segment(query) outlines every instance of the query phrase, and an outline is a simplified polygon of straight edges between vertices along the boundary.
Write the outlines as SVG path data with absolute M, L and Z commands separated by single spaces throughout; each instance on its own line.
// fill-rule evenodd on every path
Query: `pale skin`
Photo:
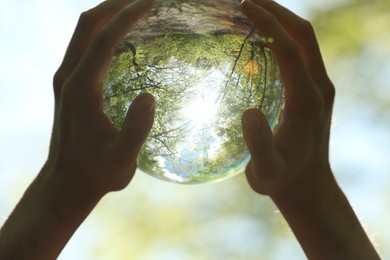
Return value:
M 117 132 L 103 112 L 102 81 L 116 47 L 134 23 L 153 7 L 153 0 L 109 0 L 82 14 L 63 61 L 54 78 L 55 112 L 53 131 L 48 159 L 40 173 L 28 189 L 2 228 L 0 235 L 0 259 L 55 259 L 78 228 L 104 195 L 112 191 L 121 190 L 129 184 L 135 172 L 137 155 L 153 124 L 154 110 L 154 98 L 149 94 L 142 94 L 133 101 L 121 130 Z M 246 1 L 242 2 L 242 10 L 260 31 L 275 40 L 269 46 L 274 53 L 279 64 L 286 91 L 286 103 L 282 122 L 274 135 L 271 131 L 263 114 L 258 110 L 252 109 L 245 112 L 242 118 L 244 138 L 252 157 L 246 169 L 246 176 L 251 187 L 257 193 L 270 196 L 286 219 L 309 259 L 380 259 L 362 228 L 346 198 L 334 179 L 328 160 L 329 132 L 334 94 L 334 88 L 326 73 L 314 32 L 310 24 L 274 2 L 261 0 Z

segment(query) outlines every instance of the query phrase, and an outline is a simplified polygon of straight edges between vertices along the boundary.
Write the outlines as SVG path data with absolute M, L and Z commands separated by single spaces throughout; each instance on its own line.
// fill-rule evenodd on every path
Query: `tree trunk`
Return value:
M 240 0 L 157 0 L 155 9 L 140 21 L 136 25 L 128 34 L 124 40 L 136 44 L 144 44 L 156 38 L 169 33 L 180 34 L 206 34 L 210 35 L 233 34 L 247 36 L 251 33 L 253 27 L 240 10 Z M 255 33 L 252 37 L 256 37 Z

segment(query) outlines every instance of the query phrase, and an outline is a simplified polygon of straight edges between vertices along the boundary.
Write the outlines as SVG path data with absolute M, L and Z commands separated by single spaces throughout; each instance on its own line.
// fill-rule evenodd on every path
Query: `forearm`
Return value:
M 0 238 L 0 259 L 56 259 L 59 254 L 79 226 L 95 206 L 99 199 L 88 194 L 80 194 L 81 190 L 77 187 L 72 187 L 72 184 L 64 182 L 58 178 L 51 172 L 47 172 L 43 171 L 34 181 L 27 190 L 18 204 L 1 229 Z
M 304 181 L 295 186 L 272 198 L 287 221 L 309 259 L 379 259 L 379 257 L 367 236 L 343 192 L 339 187 L 329 169 L 317 176 L 313 175 L 315 179 Z

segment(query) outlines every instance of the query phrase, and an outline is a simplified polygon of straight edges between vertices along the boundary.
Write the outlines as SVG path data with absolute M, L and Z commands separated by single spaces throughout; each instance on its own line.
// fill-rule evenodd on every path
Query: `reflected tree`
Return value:
M 185 177 L 193 182 L 204 182 L 222 177 L 227 168 L 233 168 L 247 158 L 247 152 L 241 134 L 240 118 L 243 111 L 251 107 L 260 108 L 272 122 L 278 119 L 282 103 L 282 91 L 277 68 L 272 55 L 261 43 L 248 41 L 251 34 L 244 38 L 240 36 L 228 34 L 215 35 L 187 34 L 167 34 L 142 45 L 137 45 L 126 41 L 117 52 L 113 60 L 105 81 L 105 106 L 107 115 L 111 118 L 115 126 L 119 128 L 131 101 L 141 92 L 148 91 L 156 97 L 157 104 L 155 124 L 148 141 L 144 146 L 139 157 L 140 168 L 147 172 L 151 172 L 158 177 L 165 178 L 164 166 L 172 172 L 185 173 Z M 217 111 L 212 123 L 204 125 L 201 129 L 195 129 L 192 119 L 182 110 L 197 98 L 206 99 L 205 95 L 211 95 Z M 210 145 L 214 142 L 219 143 L 218 154 L 209 154 Z M 192 146 L 182 146 L 188 139 L 189 135 L 193 136 Z M 196 130 L 196 135 L 191 134 Z
M 194 183 L 207 182 L 226 177 L 227 169 L 237 169 L 229 172 L 229 176 L 238 173 L 247 160 L 248 156 L 241 134 L 240 118 L 243 111 L 251 107 L 260 108 L 269 118 L 270 123 L 277 122 L 283 102 L 282 88 L 277 67 L 269 50 L 264 46 L 263 39 L 243 16 L 239 8 L 239 0 L 192 1 L 188 0 L 173 1 L 157 1 L 157 8 L 149 15 L 139 22 L 116 51 L 110 68 L 104 83 L 105 111 L 116 127 L 120 127 L 131 101 L 141 92 L 148 91 L 156 97 L 157 104 L 155 124 L 149 138 L 140 153 L 138 166 L 144 171 L 156 177 L 177 182 Z M 211 111 L 203 111 L 201 106 L 207 106 Z M 206 120 L 200 117 L 208 118 L 207 114 L 212 114 L 213 118 Z

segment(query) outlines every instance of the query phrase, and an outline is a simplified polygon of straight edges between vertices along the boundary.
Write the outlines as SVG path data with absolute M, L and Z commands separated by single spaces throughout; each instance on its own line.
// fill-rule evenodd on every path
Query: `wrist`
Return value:
M 34 181 L 27 192 L 31 192 L 31 194 L 25 194 L 30 198 L 37 200 L 31 204 L 36 206 L 35 211 L 38 217 L 36 226 L 42 225 L 42 236 L 46 241 L 43 240 L 42 246 L 47 246 L 51 243 L 56 256 L 68 242 L 78 228 L 88 216 L 103 196 L 96 192 L 85 189 L 83 184 L 69 177 L 70 173 L 60 169 L 50 168 L 45 165 L 38 177 Z
M 88 183 L 82 178 L 76 178 L 79 174 L 60 167 L 51 167 L 47 162 L 34 182 L 36 182 L 44 194 L 41 196 L 45 198 L 46 206 L 51 207 L 59 206 L 61 207 L 60 211 L 75 211 L 83 209 L 84 211 L 90 208 L 92 209 L 104 195 L 105 193 L 97 191 L 93 186 Z
M 85 219 L 99 201 L 100 197 L 74 190 L 71 183 L 62 181 L 60 173 L 50 171 L 46 164 L 40 173 L 26 191 L 18 204 L 3 226 L 0 233 L 0 259 L 28 259 L 33 255 L 37 259 L 56 259 L 73 234 Z
M 96 171 L 87 169 L 78 163 L 71 163 L 66 160 L 48 160 L 41 171 L 40 176 L 42 184 L 40 185 L 45 185 L 48 190 L 53 193 L 54 197 L 59 198 L 64 197 L 64 200 L 69 201 L 69 203 L 88 204 L 93 204 L 100 200 L 105 194 L 110 192 L 102 187 L 100 179 Z
M 282 210 L 295 210 L 293 209 L 302 210 L 313 206 L 326 205 L 334 196 L 339 197 L 342 193 L 337 183 L 329 166 L 326 167 L 310 170 L 304 173 L 299 177 L 293 180 L 280 191 L 274 194 L 270 195 L 271 198 L 278 207 Z
M 378 259 L 378 256 L 344 194 L 337 183 L 329 167 L 322 169 L 318 169 L 306 175 L 306 179 L 298 180 L 281 192 L 271 197 L 288 223 L 309 259 Z

